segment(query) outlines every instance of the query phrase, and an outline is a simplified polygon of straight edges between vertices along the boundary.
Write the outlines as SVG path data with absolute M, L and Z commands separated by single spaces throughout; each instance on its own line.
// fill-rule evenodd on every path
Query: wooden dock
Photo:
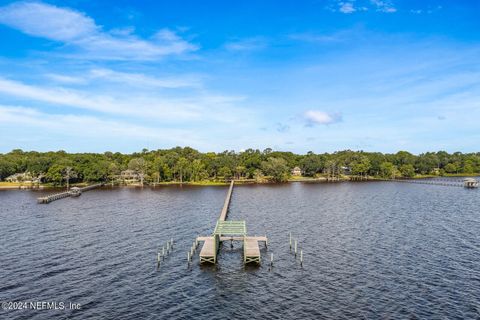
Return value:
M 50 202 L 71 196 L 70 192 L 66 191 L 68 192 L 64 192 L 52 194 L 44 197 L 41 197 L 37 198 L 38 203 L 44 203 L 42 204 L 50 203 Z
M 73 197 L 81 195 L 81 193 L 87 191 L 103 186 L 103 183 L 99 183 L 101 184 L 96 184 L 87 186 L 82 188 L 78 188 L 63 192 L 53 194 L 42 197 L 37 198 L 38 203 L 43 204 L 47 204 L 54 201 L 65 198 L 69 197 Z
M 476 188 L 479 186 L 479 182 L 477 180 L 470 178 L 459 180 L 461 179 L 447 179 L 437 178 L 429 180 L 421 179 L 388 179 L 376 178 L 372 180 L 386 181 L 391 182 L 407 183 L 414 184 L 433 185 L 440 186 L 457 187 L 472 188 Z
M 228 212 L 228 210 L 231 198 L 233 191 L 234 181 L 232 180 L 230 184 L 224 204 L 220 215 L 219 220 L 224 221 L 226 220 Z
M 229 187 L 222 211 L 214 229 L 213 235 L 207 236 L 197 237 L 196 242 L 203 242 L 203 245 L 199 255 L 200 259 L 200 263 L 211 263 L 216 264 L 217 260 L 218 252 L 223 241 L 242 241 L 244 248 L 244 264 L 251 263 L 261 264 L 261 256 L 259 242 L 265 242 L 265 247 L 268 241 L 266 236 L 260 237 L 255 237 L 247 236 L 246 221 L 227 221 L 228 210 L 233 191 L 234 181 L 232 180 Z

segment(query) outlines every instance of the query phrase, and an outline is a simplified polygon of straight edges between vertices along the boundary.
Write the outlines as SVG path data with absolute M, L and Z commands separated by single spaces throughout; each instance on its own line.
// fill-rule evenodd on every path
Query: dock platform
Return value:
M 257 239 L 253 237 L 245 237 L 244 242 L 244 264 L 253 263 L 253 262 L 259 264 L 261 263 L 261 256 L 260 251 L 259 244 Z
M 215 238 L 216 237 L 213 236 L 209 237 L 203 237 L 203 239 L 202 239 L 204 243 L 201 250 L 199 255 L 200 259 L 200 263 L 202 263 L 206 262 L 215 264 L 216 262 L 217 251 Z
M 246 222 L 242 220 L 238 221 L 227 221 L 228 210 L 233 191 L 234 181 L 232 180 L 230 184 L 224 204 L 219 218 L 216 223 L 214 231 L 211 236 L 200 236 L 196 238 L 196 242 L 203 242 L 201 250 L 199 254 L 200 259 L 200 263 L 209 263 L 216 264 L 218 252 L 223 241 L 243 241 L 244 260 L 244 264 L 252 263 L 261 264 L 261 254 L 259 244 L 259 242 L 264 242 L 266 248 L 268 241 L 267 236 L 247 236 Z

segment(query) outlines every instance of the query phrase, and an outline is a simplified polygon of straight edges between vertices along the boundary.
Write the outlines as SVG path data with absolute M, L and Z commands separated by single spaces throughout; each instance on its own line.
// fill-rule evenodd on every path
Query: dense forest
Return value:
M 471 153 L 465 154 L 458 152 L 451 154 L 443 151 L 423 153 L 417 156 L 405 151 L 401 151 L 394 154 L 387 154 L 348 150 L 331 153 L 316 154 L 312 152 L 303 155 L 266 149 L 262 151 L 250 149 L 241 152 L 227 151 L 220 153 L 209 152 L 203 153 L 188 147 L 177 147 L 172 149 L 151 151 L 144 149 L 139 153 L 127 154 L 107 152 L 102 154 L 92 153 L 81 153 L 69 154 L 64 151 L 50 152 L 40 152 L 16 150 L 0 155 L 0 180 L 12 180 L 12 175 L 18 180 L 27 179 L 60 185 L 70 182 L 116 182 L 128 179 L 138 180 L 143 183 L 217 181 L 223 181 L 230 178 L 281 181 L 287 181 L 291 176 L 291 172 L 294 167 L 300 168 L 303 176 L 308 177 L 342 176 L 346 175 L 389 178 L 412 177 L 419 175 L 472 174 L 480 173 L 480 153 Z

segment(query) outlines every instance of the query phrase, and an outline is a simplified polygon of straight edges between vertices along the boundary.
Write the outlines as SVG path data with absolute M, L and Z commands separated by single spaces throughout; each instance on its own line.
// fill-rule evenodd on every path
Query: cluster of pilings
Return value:
M 174 244 L 173 238 L 172 238 L 168 241 L 167 241 L 165 245 L 162 245 L 161 250 L 158 251 L 157 256 L 157 268 L 160 268 L 161 262 L 165 260 L 173 250 Z
M 193 260 L 194 253 L 195 253 L 197 248 L 198 248 L 199 243 L 197 237 L 193 243 L 190 249 L 187 253 L 187 263 L 189 267 L 190 265 L 190 264 Z
M 292 233 L 290 231 L 289 236 L 289 244 L 290 252 L 292 252 L 292 243 L 293 245 L 293 251 L 295 259 L 295 260 L 297 259 L 298 249 L 298 240 L 292 237 Z M 303 266 L 303 250 L 301 249 L 300 248 L 299 252 L 300 264 L 302 268 Z

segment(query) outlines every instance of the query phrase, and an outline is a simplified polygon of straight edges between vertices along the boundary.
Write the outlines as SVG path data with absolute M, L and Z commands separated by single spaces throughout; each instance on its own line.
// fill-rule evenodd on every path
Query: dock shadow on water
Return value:
M 244 266 L 242 243 L 236 242 L 233 249 L 224 241 L 217 266 L 199 265 L 198 250 L 189 268 L 186 254 L 197 236 L 210 234 L 224 203 L 227 187 L 164 187 L 142 190 L 125 188 L 92 190 L 77 198 L 68 198 L 39 206 L 35 201 L 43 192 L 21 191 L 0 191 L 0 231 L 2 235 L 0 301 L 53 301 L 80 304 L 80 310 L 0 310 L 0 319 L 226 319 L 299 319 L 430 319 L 447 318 L 478 319 L 480 315 L 480 223 L 478 191 L 426 185 L 374 182 L 360 183 L 260 185 L 236 186 L 230 206 L 229 219 L 247 221 L 248 235 L 268 236 L 268 250 L 261 246 L 262 262 L 260 266 Z M 159 247 L 173 237 L 176 244 L 169 257 L 156 269 L 156 256 Z M 289 250 L 289 232 L 294 235 L 304 256 L 304 266 Z M 269 253 L 275 253 L 273 269 L 269 264 Z

